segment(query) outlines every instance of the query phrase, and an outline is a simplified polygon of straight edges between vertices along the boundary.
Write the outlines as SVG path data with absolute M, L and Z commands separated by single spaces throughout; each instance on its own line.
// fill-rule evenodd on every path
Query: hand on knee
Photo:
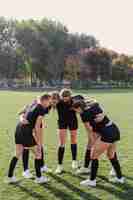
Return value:
M 93 151 L 93 148 L 91 151 L 91 160 L 99 159 L 99 156 L 97 152 Z

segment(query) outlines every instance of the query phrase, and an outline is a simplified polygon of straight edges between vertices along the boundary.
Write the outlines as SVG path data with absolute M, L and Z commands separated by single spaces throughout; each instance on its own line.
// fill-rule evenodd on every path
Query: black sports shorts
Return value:
M 120 131 L 118 127 L 113 123 L 111 125 L 107 126 L 104 127 L 99 130 L 98 132 L 101 136 L 101 141 L 108 143 L 114 143 L 120 140 Z
M 76 118 L 68 121 L 66 120 L 67 121 L 62 121 L 58 120 L 58 128 L 61 129 L 69 129 L 70 131 L 75 130 L 79 129 L 78 128 L 78 122 Z
M 15 143 L 17 144 L 21 144 L 25 147 L 31 147 L 36 145 L 35 139 L 34 139 L 32 131 L 33 131 L 32 127 L 31 127 L 28 125 L 23 125 L 19 123 L 16 128 L 15 135 Z

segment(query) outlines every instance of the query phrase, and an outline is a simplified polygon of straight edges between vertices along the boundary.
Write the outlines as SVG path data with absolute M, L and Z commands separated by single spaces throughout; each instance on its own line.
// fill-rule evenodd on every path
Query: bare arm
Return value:
M 26 111 L 29 107 L 29 105 L 24 106 L 19 112 L 18 115 L 22 115 L 22 114 L 26 113 Z
M 85 129 L 86 127 L 88 141 L 88 145 L 91 147 L 95 142 L 96 140 L 99 136 L 94 132 L 92 127 L 91 126 L 89 122 L 85 122 L 87 123 L 84 123 Z
M 92 132 L 92 128 L 89 122 L 85 122 L 84 125 L 88 133 Z
M 28 120 L 25 118 L 25 113 L 24 113 L 20 115 L 19 119 L 22 124 L 29 124 Z

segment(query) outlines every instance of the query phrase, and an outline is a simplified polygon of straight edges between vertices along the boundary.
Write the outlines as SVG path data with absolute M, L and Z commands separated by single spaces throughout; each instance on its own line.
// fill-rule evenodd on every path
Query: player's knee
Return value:
M 15 157 L 19 159 L 22 155 L 23 154 L 23 150 L 21 149 L 17 150 L 15 153 Z
M 86 149 L 90 150 L 92 147 L 91 143 L 89 143 L 86 145 Z
M 76 137 L 72 137 L 71 140 L 71 144 L 77 144 L 77 138 Z
M 72 133 L 71 134 L 71 144 L 77 144 L 77 132 L 76 131 Z
M 66 141 L 65 137 L 61 137 L 63 138 L 59 138 L 59 145 L 65 145 Z
M 91 149 L 91 155 L 90 156 L 92 160 L 97 159 L 99 159 L 99 153 L 96 149 L 92 148 Z
M 37 146 L 35 152 L 35 158 L 38 159 L 42 159 L 42 146 Z
M 108 159 L 113 159 L 115 155 L 115 152 L 107 152 L 107 155 Z
M 98 155 L 94 154 L 91 155 L 91 160 L 94 160 L 99 158 Z
M 15 154 L 15 156 L 18 160 L 20 157 L 20 156 L 21 155 Z
M 38 151 L 35 155 L 35 158 L 38 159 L 42 159 L 42 154 L 39 152 Z

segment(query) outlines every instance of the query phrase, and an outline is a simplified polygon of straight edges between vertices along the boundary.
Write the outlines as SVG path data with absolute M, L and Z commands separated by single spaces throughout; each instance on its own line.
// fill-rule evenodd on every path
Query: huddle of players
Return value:
M 114 180 L 120 183 L 124 183 L 124 178 L 122 175 L 121 168 L 117 157 L 116 148 L 116 142 L 120 140 L 120 133 L 118 128 L 104 113 L 98 102 L 92 99 L 87 99 L 80 95 L 72 96 L 71 91 L 67 89 L 63 89 L 60 93 L 54 92 L 50 94 L 46 94 L 37 99 L 30 105 L 25 108 L 20 114 L 20 120 L 16 128 L 15 136 L 16 150 L 16 155 L 12 159 L 10 163 L 8 174 L 8 183 L 16 182 L 16 179 L 14 175 L 14 171 L 18 160 L 22 155 L 23 161 L 24 171 L 23 176 L 26 178 L 32 178 L 29 169 L 28 169 L 29 151 L 31 148 L 34 152 L 35 158 L 35 165 L 36 176 L 35 183 L 45 183 L 49 180 L 46 176 L 42 176 L 42 171 L 46 172 L 49 170 L 44 163 L 43 142 L 43 130 L 44 126 L 43 121 L 43 117 L 49 112 L 52 107 L 57 109 L 58 119 L 59 138 L 58 155 L 58 165 L 55 173 L 60 175 L 63 171 L 63 160 L 65 151 L 65 147 L 67 134 L 67 130 L 69 129 L 71 138 L 72 166 L 72 169 L 77 170 L 77 173 L 90 173 L 88 168 L 91 161 L 90 179 L 89 178 L 79 184 L 83 186 L 96 186 L 96 179 L 99 163 L 99 157 L 105 152 L 107 152 L 107 156 L 111 163 L 116 176 L 115 176 Z M 76 113 L 80 114 L 82 122 L 83 122 L 87 132 L 87 145 L 84 162 L 84 166 L 78 169 L 77 153 L 77 136 L 78 122 L 77 118 Z

